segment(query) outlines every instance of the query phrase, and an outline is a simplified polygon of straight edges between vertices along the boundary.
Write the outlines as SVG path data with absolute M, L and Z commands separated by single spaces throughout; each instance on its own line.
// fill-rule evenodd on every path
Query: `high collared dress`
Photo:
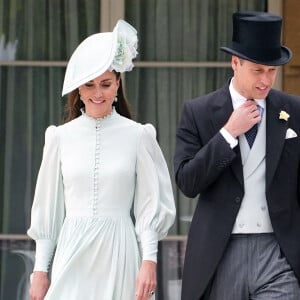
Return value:
M 165 237 L 174 220 L 175 208 L 171 182 L 167 166 L 160 148 L 156 140 L 154 127 L 149 124 L 143 125 L 123 117 L 113 110 L 112 114 L 104 118 L 94 119 L 84 113 L 79 117 L 61 126 L 51 126 L 46 129 L 43 157 L 38 176 L 31 216 L 31 224 L 27 234 L 36 241 L 36 260 L 34 270 L 47 271 L 54 251 L 55 253 L 51 273 L 51 285 L 44 300 L 84 299 L 89 300 L 135 300 L 135 283 L 141 260 L 151 260 L 156 261 L 157 241 Z M 130 216 L 134 211 L 134 219 Z

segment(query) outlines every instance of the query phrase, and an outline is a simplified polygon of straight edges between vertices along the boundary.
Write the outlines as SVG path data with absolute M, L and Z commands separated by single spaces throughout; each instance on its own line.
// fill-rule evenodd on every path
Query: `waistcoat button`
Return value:
M 241 201 L 241 198 L 240 197 L 236 197 L 235 200 L 235 201 L 238 205 Z

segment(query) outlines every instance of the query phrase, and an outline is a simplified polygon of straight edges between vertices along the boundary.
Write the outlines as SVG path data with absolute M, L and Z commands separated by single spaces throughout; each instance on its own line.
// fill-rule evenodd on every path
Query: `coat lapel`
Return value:
M 223 127 L 229 118 L 233 111 L 232 100 L 229 91 L 229 87 L 230 79 L 227 84 L 220 90 L 220 94 L 211 102 L 211 120 L 213 124 L 215 130 L 218 131 Z M 234 174 L 243 187 L 243 173 L 240 148 L 238 146 L 233 149 L 236 153 L 236 157 L 232 163 L 231 168 Z
M 278 165 L 285 141 L 285 137 L 286 131 L 288 127 L 288 122 L 279 119 L 279 115 L 281 110 L 286 110 L 283 102 L 275 92 L 272 90 L 266 100 L 266 112 L 267 116 L 266 125 L 266 189 L 267 191 L 272 181 L 273 177 Z
M 281 110 L 286 110 L 284 103 L 280 98 L 275 91 L 271 90 L 266 100 L 266 174 L 266 190 L 267 190 L 273 178 L 275 172 L 278 165 L 285 141 L 285 136 L 288 125 L 286 121 L 279 119 L 279 114 Z M 224 125 L 230 116 L 233 110 L 232 102 L 228 87 L 229 83 L 224 86 L 211 104 L 211 121 L 216 131 L 220 130 Z M 243 184 L 243 173 L 240 147 L 235 147 L 234 150 L 236 153 L 236 159 L 232 162 L 231 169 L 242 186 Z

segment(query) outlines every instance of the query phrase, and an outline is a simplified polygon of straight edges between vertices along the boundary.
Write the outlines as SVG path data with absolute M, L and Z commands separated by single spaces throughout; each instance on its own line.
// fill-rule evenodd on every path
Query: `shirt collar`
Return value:
M 233 86 L 233 82 L 234 78 L 232 78 L 230 82 L 229 89 L 231 97 L 234 110 L 236 109 L 246 101 L 247 99 L 241 95 L 235 90 Z M 257 104 L 263 108 L 265 108 L 265 99 L 254 99 L 257 103 Z

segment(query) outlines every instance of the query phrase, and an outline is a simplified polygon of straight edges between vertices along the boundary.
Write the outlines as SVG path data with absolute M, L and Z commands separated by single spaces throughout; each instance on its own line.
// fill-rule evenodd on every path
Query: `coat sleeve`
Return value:
M 136 222 L 136 231 L 138 239 L 141 243 L 143 260 L 148 260 L 157 261 L 157 242 L 166 236 L 175 219 L 175 205 L 169 172 L 161 150 L 156 140 L 156 132 L 152 125 L 147 124 L 143 126 L 137 154 L 136 176 L 137 176 L 136 183 L 134 211 Z
M 190 102 L 186 102 L 183 109 L 180 122 L 177 130 L 176 141 L 176 147 L 174 159 L 175 180 L 181 191 L 188 197 L 194 197 L 206 189 L 219 178 L 226 168 L 231 165 L 236 156 L 235 152 L 219 131 L 213 132 L 210 126 L 211 124 L 207 112 L 201 111 L 196 112 L 192 107 Z
M 61 229 L 65 214 L 63 184 L 61 170 L 59 140 L 57 132 L 57 127 L 51 126 L 47 128 L 45 135 L 45 142 L 42 161 L 38 175 L 33 203 L 31 213 L 31 225 L 27 232 L 30 237 L 36 241 L 36 254 L 34 271 L 48 271 L 51 260 L 57 241 L 58 236 Z

